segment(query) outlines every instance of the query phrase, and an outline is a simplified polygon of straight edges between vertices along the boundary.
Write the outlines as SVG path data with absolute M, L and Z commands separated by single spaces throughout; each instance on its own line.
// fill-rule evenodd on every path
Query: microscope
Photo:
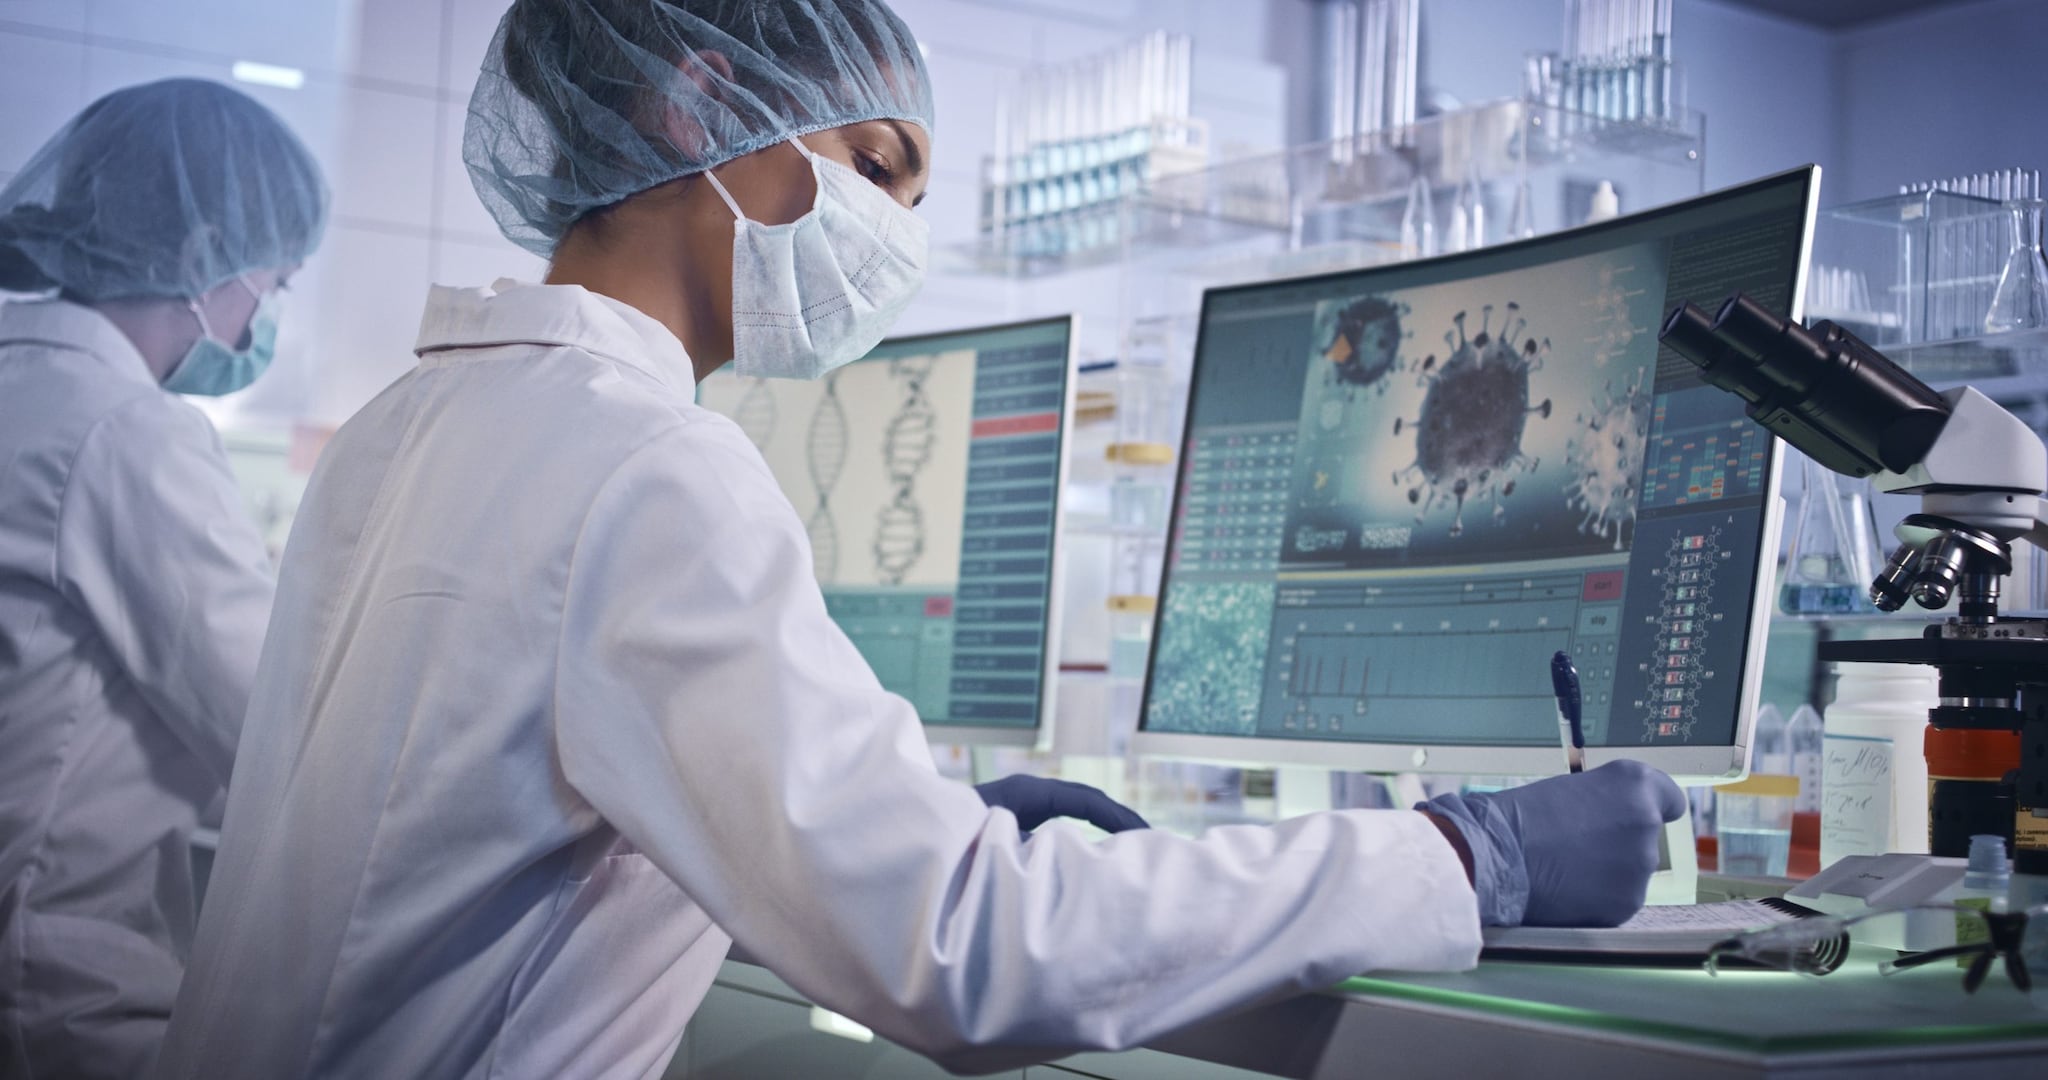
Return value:
M 1938 670 L 1940 705 L 1929 712 L 1928 750 L 1968 767 L 1930 768 L 1930 850 L 1936 856 L 1965 856 L 1973 833 L 1993 833 L 2008 839 L 2019 873 L 2048 874 L 2048 621 L 2001 616 L 1998 609 L 2002 582 L 2012 571 L 2015 541 L 2048 548 L 2048 448 L 2023 422 L 1972 387 L 1938 393 L 1846 330 L 1825 319 L 1805 328 L 1737 293 L 1712 314 L 1688 302 L 1671 311 L 1659 339 L 1700 369 L 1705 382 L 1744 398 L 1749 417 L 1829 469 L 1853 477 L 1871 477 L 1880 491 L 1918 496 L 1920 509 L 1895 526 L 1898 545 L 1869 589 L 1875 607 L 1893 613 L 1911 602 L 1936 611 L 1955 603 L 1955 613 L 1915 638 L 1823 643 L 1822 660 L 1925 664 Z

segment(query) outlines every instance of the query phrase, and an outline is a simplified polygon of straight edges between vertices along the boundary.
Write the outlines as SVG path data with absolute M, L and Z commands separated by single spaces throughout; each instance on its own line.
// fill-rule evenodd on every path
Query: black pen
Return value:
M 1582 720 L 1582 698 L 1579 678 L 1570 656 L 1562 650 L 1554 655 L 1551 665 L 1551 677 L 1558 708 L 1558 720 L 1560 736 L 1571 774 L 1582 772 L 1584 763 L 1584 740 Z

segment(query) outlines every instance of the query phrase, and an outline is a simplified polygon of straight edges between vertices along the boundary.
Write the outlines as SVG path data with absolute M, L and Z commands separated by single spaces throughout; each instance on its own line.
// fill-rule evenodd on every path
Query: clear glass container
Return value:
M 1784 614 L 1798 616 L 1836 615 L 1871 611 L 1868 588 L 1876 570 L 1869 502 L 1855 481 L 1844 482 L 1835 473 L 1801 455 L 1802 483 L 1783 579 L 1779 588 L 1779 610 Z
M 1993 334 L 2048 328 L 2048 260 L 2044 260 L 2041 242 L 2042 202 L 2034 198 L 2008 202 L 2010 249 L 2007 259 L 1998 279 L 1991 305 L 1984 319 L 1984 332 Z
M 1787 871 L 1799 783 L 1793 774 L 1787 719 L 1771 704 L 1761 705 L 1753 729 L 1751 775 L 1743 782 L 1717 787 L 1715 805 L 1720 873 L 1729 875 L 1779 877 Z
M 2039 203 L 2028 207 L 1942 191 L 1927 191 L 1863 201 L 1822 210 L 1817 220 L 1809 269 L 1804 319 L 1836 322 L 1935 386 L 2037 375 L 2048 370 L 2048 317 L 2026 327 L 2039 251 Z M 1987 330 L 2009 262 L 2021 260 L 2008 289 L 2018 296 L 1996 322 L 2011 329 Z

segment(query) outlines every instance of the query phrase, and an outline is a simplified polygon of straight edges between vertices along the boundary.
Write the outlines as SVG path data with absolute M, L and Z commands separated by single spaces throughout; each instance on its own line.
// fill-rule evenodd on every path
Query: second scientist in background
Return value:
M 314 159 L 273 113 L 235 90 L 199 80 L 171 80 L 114 91 L 81 111 L 0 192 L 0 291 L 30 295 L 0 305 L 0 860 L 0 1078 L 136 1077 L 148 1071 L 177 991 L 196 918 L 189 843 L 200 814 L 228 780 L 273 597 L 272 569 L 210 422 L 177 393 L 224 394 L 248 385 L 269 363 L 277 290 L 320 240 L 327 196 Z

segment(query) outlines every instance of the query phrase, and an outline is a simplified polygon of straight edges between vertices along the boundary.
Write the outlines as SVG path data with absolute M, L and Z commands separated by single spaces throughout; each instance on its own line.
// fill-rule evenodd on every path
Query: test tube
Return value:
M 1362 76 L 1359 52 L 1359 7 L 1354 3 L 1323 4 L 1326 34 L 1324 42 L 1326 71 L 1330 72 L 1326 136 L 1331 140 L 1332 163 L 1341 165 L 1353 160 L 1355 136 L 1360 126 L 1357 112 L 1359 83 Z
M 1009 134 L 1010 94 L 1006 91 L 999 91 L 996 96 L 994 110 L 994 148 L 984 194 L 982 230 L 993 239 L 998 249 L 1002 248 L 1013 211 L 1010 179 L 1012 157 Z
M 1178 106 L 1177 115 L 1184 120 L 1192 118 L 1193 58 L 1193 38 L 1188 35 L 1179 35 L 1180 63 L 1178 73 Z
M 1369 136 L 1382 130 L 1386 120 L 1386 94 L 1391 76 L 1387 46 L 1387 23 L 1389 11 L 1385 0 L 1365 0 L 1361 24 L 1359 100 L 1359 134 Z
M 1673 99 L 1672 47 L 1671 42 L 1672 0 L 1656 0 L 1656 24 L 1653 41 L 1657 70 L 1657 118 L 1668 122 L 1678 120 L 1677 104 Z

